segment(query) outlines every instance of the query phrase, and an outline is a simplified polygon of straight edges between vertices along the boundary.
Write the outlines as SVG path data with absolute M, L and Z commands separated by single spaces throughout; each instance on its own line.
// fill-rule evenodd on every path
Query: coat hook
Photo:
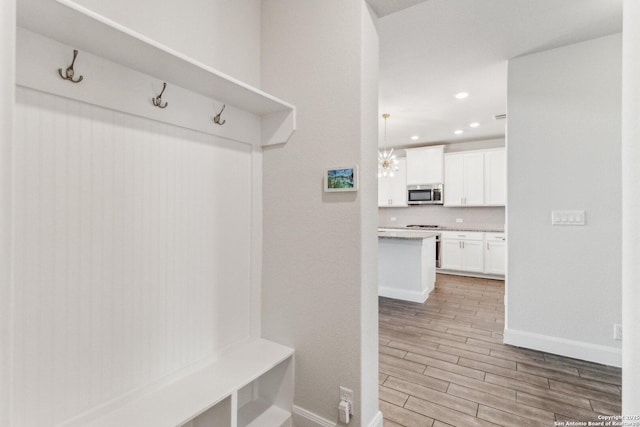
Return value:
M 165 81 L 163 84 L 163 88 L 160 94 L 156 97 L 152 99 L 152 102 L 154 106 L 161 108 L 165 108 L 169 105 L 166 101 L 163 105 L 162 100 L 162 96 L 165 90 L 167 85 Z
M 214 117 L 213 118 L 213 122 L 216 124 L 220 125 L 224 125 L 226 122 L 226 120 L 224 120 L 220 121 L 222 112 L 223 112 L 226 106 L 226 104 L 223 104 L 223 106 L 219 113 Z
M 74 50 L 73 53 L 73 60 L 70 66 L 66 69 L 65 74 L 64 76 L 61 68 L 59 69 L 58 70 L 60 77 L 66 80 L 68 80 L 74 83 L 78 83 L 82 81 L 83 80 L 83 76 L 79 76 L 78 80 L 73 80 L 74 74 L 74 65 L 78 54 L 78 50 Z

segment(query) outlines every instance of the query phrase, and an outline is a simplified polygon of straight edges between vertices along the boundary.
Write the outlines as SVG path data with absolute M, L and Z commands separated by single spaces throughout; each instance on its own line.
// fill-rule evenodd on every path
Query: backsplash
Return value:
M 503 228 L 505 223 L 505 207 L 469 207 L 459 208 L 428 205 L 423 206 L 413 206 L 405 208 L 378 208 L 379 222 L 379 226 L 386 227 L 401 227 L 411 224 L 424 224 L 445 225 L 449 226 L 454 225 L 467 227 L 472 226 L 484 226 Z M 459 223 L 455 222 L 457 218 L 462 218 L 463 222 Z M 392 218 L 397 219 L 392 222 Z

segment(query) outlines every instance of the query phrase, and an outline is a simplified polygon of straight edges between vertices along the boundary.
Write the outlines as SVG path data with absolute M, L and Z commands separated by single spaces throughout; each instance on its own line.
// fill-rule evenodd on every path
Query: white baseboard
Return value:
M 504 343 L 511 345 L 550 353 L 583 360 L 617 367 L 621 367 L 622 361 L 622 353 L 620 348 L 599 345 L 550 336 L 510 329 L 504 329 Z
M 383 427 L 383 416 L 382 412 L 378 411 L 374 418 L 372 420 L 369 424 L 368 427 Z
M 336 423 L 321 417 L 303 408 L 294 405 L 292 411 L 294 418 L 294 423 L 295 427 L 337 427 Z M 383 427 L 383 415 L 379 410 L 367 427 Z
M 431 290 L 427 289 L 421 292 L 416 291 L 412 291 L 402 290 L 392 288 L 384 287 L 379 287 L 378 291 L 378 295 L 384 297 L 403 300 L 413 302 L 424 303 L 427 299 Z
M 505 280 L 505 275 L 488 274 L 484 273 L 474 272 L 467 272 L 463 271 L 449 270 L 438 268 L 436 270 L 436 274 L 451 275 L 469 277 L 473 277 L 480 278 L 498 280 Z
M 337 427 L 336 423 L 321 417 L 320 416 L 301 407 L 294 405 L 292 409 L 293 416 L 294 420 L 294 425 L 297 427 Z

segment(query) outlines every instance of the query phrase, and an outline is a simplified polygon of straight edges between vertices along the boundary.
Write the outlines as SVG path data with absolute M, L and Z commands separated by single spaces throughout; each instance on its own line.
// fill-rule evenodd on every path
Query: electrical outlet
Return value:
M 352 415 L 353 411 L 353 404 L 354 396 L 353 391 L 349 389 L 342 386 L 340 386 L 340 400 L 349 402 L 350 406 L 350 412 Z
M 390 221 L 392 222 L 396 222 L 397 221 L 397 217 L 390 217 Z
M 614 324 L 613 331 L 613 339 L 616 340 L 622 340 L 622 325 L 620 324 Z
M 463 223 L 463 218 L 456 218 L 456 223 Z

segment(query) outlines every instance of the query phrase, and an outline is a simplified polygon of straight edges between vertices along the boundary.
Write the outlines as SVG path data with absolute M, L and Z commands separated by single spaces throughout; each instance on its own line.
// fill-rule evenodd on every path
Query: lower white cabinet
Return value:
M 504 233 L 443 231 L 441 235 L 441 269 L 468 272 L 482 273 L 494 275 L 505 275 L 506 269 L 506 239 Z
M 504 275 L 506 271 L 506 241 L 504 233 L 485 233 L 484 272 L 488 274 Z
M 441 235 L 441 269 L 445 269 L 474 272 L 484 272 L 484 250 L 483 252 L 484 233 L 480 232 L 453 232 L 443 232 Z

